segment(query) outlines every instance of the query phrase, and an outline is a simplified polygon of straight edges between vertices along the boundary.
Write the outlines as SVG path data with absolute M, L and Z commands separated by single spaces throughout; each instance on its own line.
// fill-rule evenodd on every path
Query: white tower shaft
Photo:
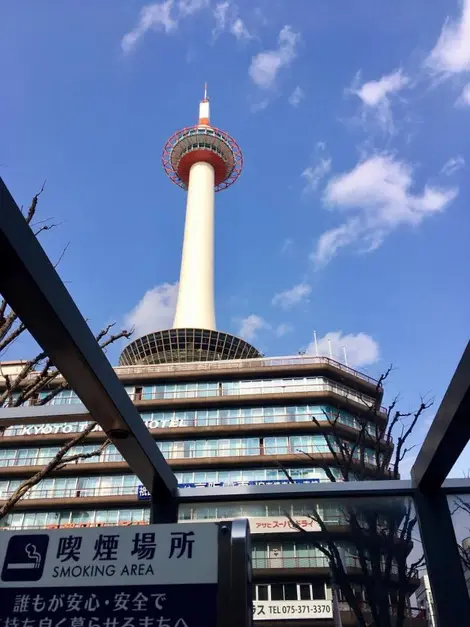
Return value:
M 190 168 L 187 198 L 187 203 L 179 288 L 175 318 L 173 328 L 194 328 L 216 330 L 214 299 L 214 229 L 215 179 L 214 168 L 206 162 L 197 162 Z

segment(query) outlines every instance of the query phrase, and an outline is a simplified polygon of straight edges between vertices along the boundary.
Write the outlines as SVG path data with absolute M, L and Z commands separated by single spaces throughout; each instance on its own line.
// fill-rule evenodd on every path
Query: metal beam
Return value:
M 382 481 L 341 482 L 334 483 L 326 482 L 304 485 L 300 484 L 266 485 L 248 486 L 250 485 L 218 487 L 184 488 L 179 490 L 179 504 L 186 503 L 219 502 L 228 501 L 232 502 L 239 501 L 297 499 L 344 499 L 406 497 L 413 497 L 415 490 L 410 480 L 384 480 Z M 442 489 L 445 494 L 470 494 L 470 479 L 455 479 L 444 482 Z
M 176 479 L 92 333 L 44 251 L 32 232 L 4 183 L 0 177 L 0 292 L 59 370 L 80 398 L 94 420 L 98 422 L 134 472 L 150 492 L 155 491 L 165 499 L 172 499 L 177 493 Z
M 37 424 L 79 421 L 84 422 L 90 421 L 91 417 L 89 412 L 82 403 L 76 404 L 43 405 L 41 406 L 25 406 L 0 408 L 0 427 L 5 428 L 10 425 L 21 424 L 27 425 L 32 424 Z
M 437 626 L 442 627 L 467 623 L 470 616 L 470 599 L 466 584 L 451 515 L 449 510 L 447 498 L 443 490 L 439 489 L 434 493 L 423 493 L 419 490 L 415 490 L 414 504 L 419 526 L 421 539 L 431 586 L 434 611 L 437 618 Z
M 411 475 L 414 486 L 424 491 L 435 490 L 440 487 L 462 452 L 470 438 L 470 342 L 465 350 L 423 443 L 411 471 Z

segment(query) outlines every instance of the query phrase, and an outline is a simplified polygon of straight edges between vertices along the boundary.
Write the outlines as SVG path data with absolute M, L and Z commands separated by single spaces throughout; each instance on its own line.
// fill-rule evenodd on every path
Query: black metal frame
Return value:
M 158 494 L 165 501 L 177 495 L 176 478 L 145 426 L 140 416 L 56 271 L 28 225 L 4 183 L 0 177 L 0 267 L 4 269 L 0 274 L 0 292 L 78 395 L 92 416 L 100 425 L 148 490 Z M 177 522 L 173 519 L 165 522 Z
M 4 270 L 0 275 L 0 291 L 79 396 L 91 415 L 101 426 L 124 457 L 133 471 L 152 494 L 152 522 L 176 522 L 179 503 L 231 500 L 314 498 L 347 499 L 371 496 L 375 498 L 409 497 L 413 499 L 421 533 L 438 623 L 442 627 L 469 622 L 470 604 L 447 500 L 448 494 L 470 494 L 470 480 L 444 480 L 470 439 L 470 343 L 464 353 L 411 471 L 411 481 L 393 481 L 330 483 L 310 485 L 247 486 L 177 490 L 176 479 L 69 294 L 27 224 L 5 185 L 0 178 L 0 266 Z M 42 410 L 40 416 L 81 413 L 82 409 L 55 407 Z M 19 408 L 17 417 L 24 414 L 30 408 Z M 237 560 L 244 568 L 248 566 L 239 555 Z M 229 551 L 235 560 L 236 549 L 234 545 Z M 0 419 L 7 416 L 0 409 Z M 8 409 L 8 418 L 12 417 L 12 409 Z M 39 408 L 30 409 L 37 414 Z

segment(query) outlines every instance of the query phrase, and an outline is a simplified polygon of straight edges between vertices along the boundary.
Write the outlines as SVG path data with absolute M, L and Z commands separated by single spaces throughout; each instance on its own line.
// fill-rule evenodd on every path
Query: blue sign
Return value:
M 293 482 L 287 479 L 275 480 L 261 480 L 245 481 L 223 482 L 210 482 L 188 483 L 182 483 L 178 484 L 178 488 L 197 488 L 220 487 L 260 486 L 265 485 L 288 485 L 293 483 L 298 485 L 315 484 L 320 482 L 320 479 L 295 479 Z M 150 500 L 151 496 L 147 489 L 141 485 L 138 488 L 137 495 L 139 500 Z
M 1 589 L 0 624 L 5 626 L 30 627 L 216 627 L 217 584 L 170 585 L 164 586 L 101 586 L 93 587 L 90 581 L 90 586 L 73 588 L 55 587 L 36 588 L 28 590 L 23 587 Z

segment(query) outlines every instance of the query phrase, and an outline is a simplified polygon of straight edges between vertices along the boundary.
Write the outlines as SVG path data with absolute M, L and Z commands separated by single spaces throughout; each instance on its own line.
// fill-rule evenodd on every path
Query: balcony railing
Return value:
M 23 496 L 22 499 L 51 499 L 74 498 L 117 496 L 127 496 L 125 495 L 137 496 L 138 483 L 134 486 L 115 486 L 88 488 L 75 488 L 63 489 L 59 488 L 41 489 L 32 489 Z M 0 500 L 5 500 L 13 496 L 14 490 L 0 491 Z
M 171 449 L 167 449 L 164 444 L 159 447 L 165 459 L 178 459 L 182 460 L 212 458 L 235 457 L 295 455 L 299 457 L 305 454 L 314 455 L 325 455 L 330 456 L 331 452 L 327 445 L 298 445 L 290 444 L 278 446 L 266 446 L 222 447 L 206 448 L 199 450 L 186 450 L 181 446 L 175 446 Z M 48 456 L 25 457 L 0 459 L 0 467 L 31 466 L 43 466 L 54 459 L 55 454 Z M 104 455 L 73 460 L 70 464 L 93 463 L 120 462 L 125 461 L 119 452 L 113 453 L 109 452 Z M 372 465 L 375 464 L 375 452 L 365 453 L 364 462 Z M 359 449 L 354 456 L 354 460 L 361 461 L 361 456 Z M 66 456 L 63 461 L 67 462 Z M 335 443 L 333 448 L 337 448 Z
M 198 398 L 213 398 L 229 396 L 242 398 L 248 395 L 273 394 L 278 394 L 320 392 L 332 392 L 363 405 L 368 409 L 374 410 L 374 400 L 373 398 L 358 394 L 349 388 L 342 385 L 330 382 L 308 384 L 292 382 L 291 384 L 281 385 L 245 387 L 232 389 L 209 390 L 201 390 L 196 388 L 187 390 L 156 390 L 153 392 L 144 392 L 138 395 L 130 393 L 130 398 L 135 401 L 168 400 Z M 387 409 L 381 406 L 379 410 L 382 413 L 386 413 Z
M 325 364 L 346 372 L 376 386 L 377 380 L 365 374 L 351 368 L 335 360 L 326 357 L 304 356 L 297 356 L 247 359 L 245 360 L 226 360 L 206 362 L 198 362 L 166 364 L 139 366 L 120 366 L 115 368 L 116 374 L 128 375 L 173 373 L 192 371 L 235 370 L 241 371 L 261 367 L 270 367 L 296 365 L 310 365 Z
M 256 556 L 252 558 L 253 568 L 256 569 L 281 568 L 330 568 L 329 560 L 324 556 L 300 557 L 260 557 Z M 361 564 L 359 558 L 352 556 L 346 556 L 343 560 L 346 571 L 350 568 L 362 571 Z M 397 565 L 393 564 L 391 569 L 391 573 L 397 575 L 398 571 Z

